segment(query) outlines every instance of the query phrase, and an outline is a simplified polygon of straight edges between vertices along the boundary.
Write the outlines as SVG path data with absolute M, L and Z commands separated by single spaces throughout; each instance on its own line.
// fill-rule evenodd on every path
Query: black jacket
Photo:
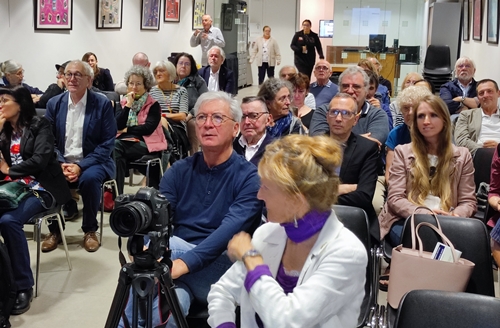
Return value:
M 271 135 L 267 133 L 262 143 L 259 147 L 257 151 L 249 161 L 257 167 L 261 159 L 264 154 L 266 146 L 274 140 L 271 136 Z M 240 136 L 241 138 L 241 133 L 234 139 L 233 144 L 233 148 L 235 152 L 245 157 L 245 147 L 241 146 L 239 142 Z
M 235 94 L 234 85 L 234 76 L 233 71 L 223 66 L 221 66 L 219 70 L 219 90 L 231 94 Z M 211 68 L 210 66 L 203 66 L 197 73 L 206 81 L 207 87 L 208 85 L 210 76 Z

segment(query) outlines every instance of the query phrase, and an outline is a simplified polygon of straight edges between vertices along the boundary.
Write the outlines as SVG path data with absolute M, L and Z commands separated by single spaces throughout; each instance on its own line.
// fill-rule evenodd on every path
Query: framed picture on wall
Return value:
M 470 39 L 470 28 L 471 0 L 464 0 L 462 4 L 462 27 L 463 41 L 469 41 Z
M 164 13 L 164 21 L 167 22 L 179 22 L 180 20 L 180 12 L 181 0 L 165 0 L 164 7 L 165 12 Z
M 193 0 L 193 10 L 192 29 L 194 30 L 203 28 L 202 22 L 202 18 L 206 11 L 206 0 Z
M 35 0 L 35 30 L 72 30 L 72 18 L 73 0 Z
M 122 29 L 123 5 L 123 0 L 97 0 L 96 15 L 96 29 Z
M 472 0 L 473 2 L 473 21 L 472 28 L 473 40 L 481 41 L 482 39 L 482 0 Z
M 487 3 L 487 42 L 497 44 L 499 43 L 499 37 L 498 33 L 499 29 L 499 20 L 498 16 L 499 12 L 499 0 L 488 0 Z
M 142 0 L 141 13 L 141 30 L 159 30 L 160 26 L 160 18 L 161 0 Z

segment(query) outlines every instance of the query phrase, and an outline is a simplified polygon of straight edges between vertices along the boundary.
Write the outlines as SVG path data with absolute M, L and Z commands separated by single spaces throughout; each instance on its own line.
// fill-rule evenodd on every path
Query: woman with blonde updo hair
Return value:
M 234 321 L 234 310 L 238 304 L 241 308 L 241 327 L 352 327 L 356 326 L 364 293 L 365 271 L 367 260 L 366 250 L 356 236 L 343 226 L 332 209 L 338 194 L 339 178 L 336 172 L 341 163 L 342 151 L 334 140 L 326 136 L 313 136 L 289 135 L 268 145 L 259 165 L 258 171 L 261 178 L 261 186 L 257 196 L 266 203 L 268 222 L 255 231 L 253 239 L 246 233 L 240 232 L 228 243 L 228 255 L 237 261 L 212 288 L 208 296 L 209 322 L 211 327 L 236 327 Z

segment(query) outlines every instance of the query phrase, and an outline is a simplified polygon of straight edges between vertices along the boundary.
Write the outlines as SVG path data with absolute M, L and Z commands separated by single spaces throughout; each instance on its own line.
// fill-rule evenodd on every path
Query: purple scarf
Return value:
M 284 227 L 287 235 L 289 239 L 296 243 L 302 242 L 308 239 L 321 230 L 332 211 L 320 212 L 314 210 L 314 211 L 309 212 L 302 218 L 296 221 L 279 224 Z

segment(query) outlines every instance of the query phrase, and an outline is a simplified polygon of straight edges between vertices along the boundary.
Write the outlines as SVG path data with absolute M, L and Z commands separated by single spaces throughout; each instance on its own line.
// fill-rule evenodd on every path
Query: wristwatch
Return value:
M 260 252 L 254 249 L 252 249 L 244 253 L 241 259 L 241 260 L 244 264 L 245 259 L 248 257 L 252 257 L 261 256 Z
M 466 97 L 464 96 L 466 95 L 462 96 L 461 105 L 461 106 L 465 106 L 464 103 Z

